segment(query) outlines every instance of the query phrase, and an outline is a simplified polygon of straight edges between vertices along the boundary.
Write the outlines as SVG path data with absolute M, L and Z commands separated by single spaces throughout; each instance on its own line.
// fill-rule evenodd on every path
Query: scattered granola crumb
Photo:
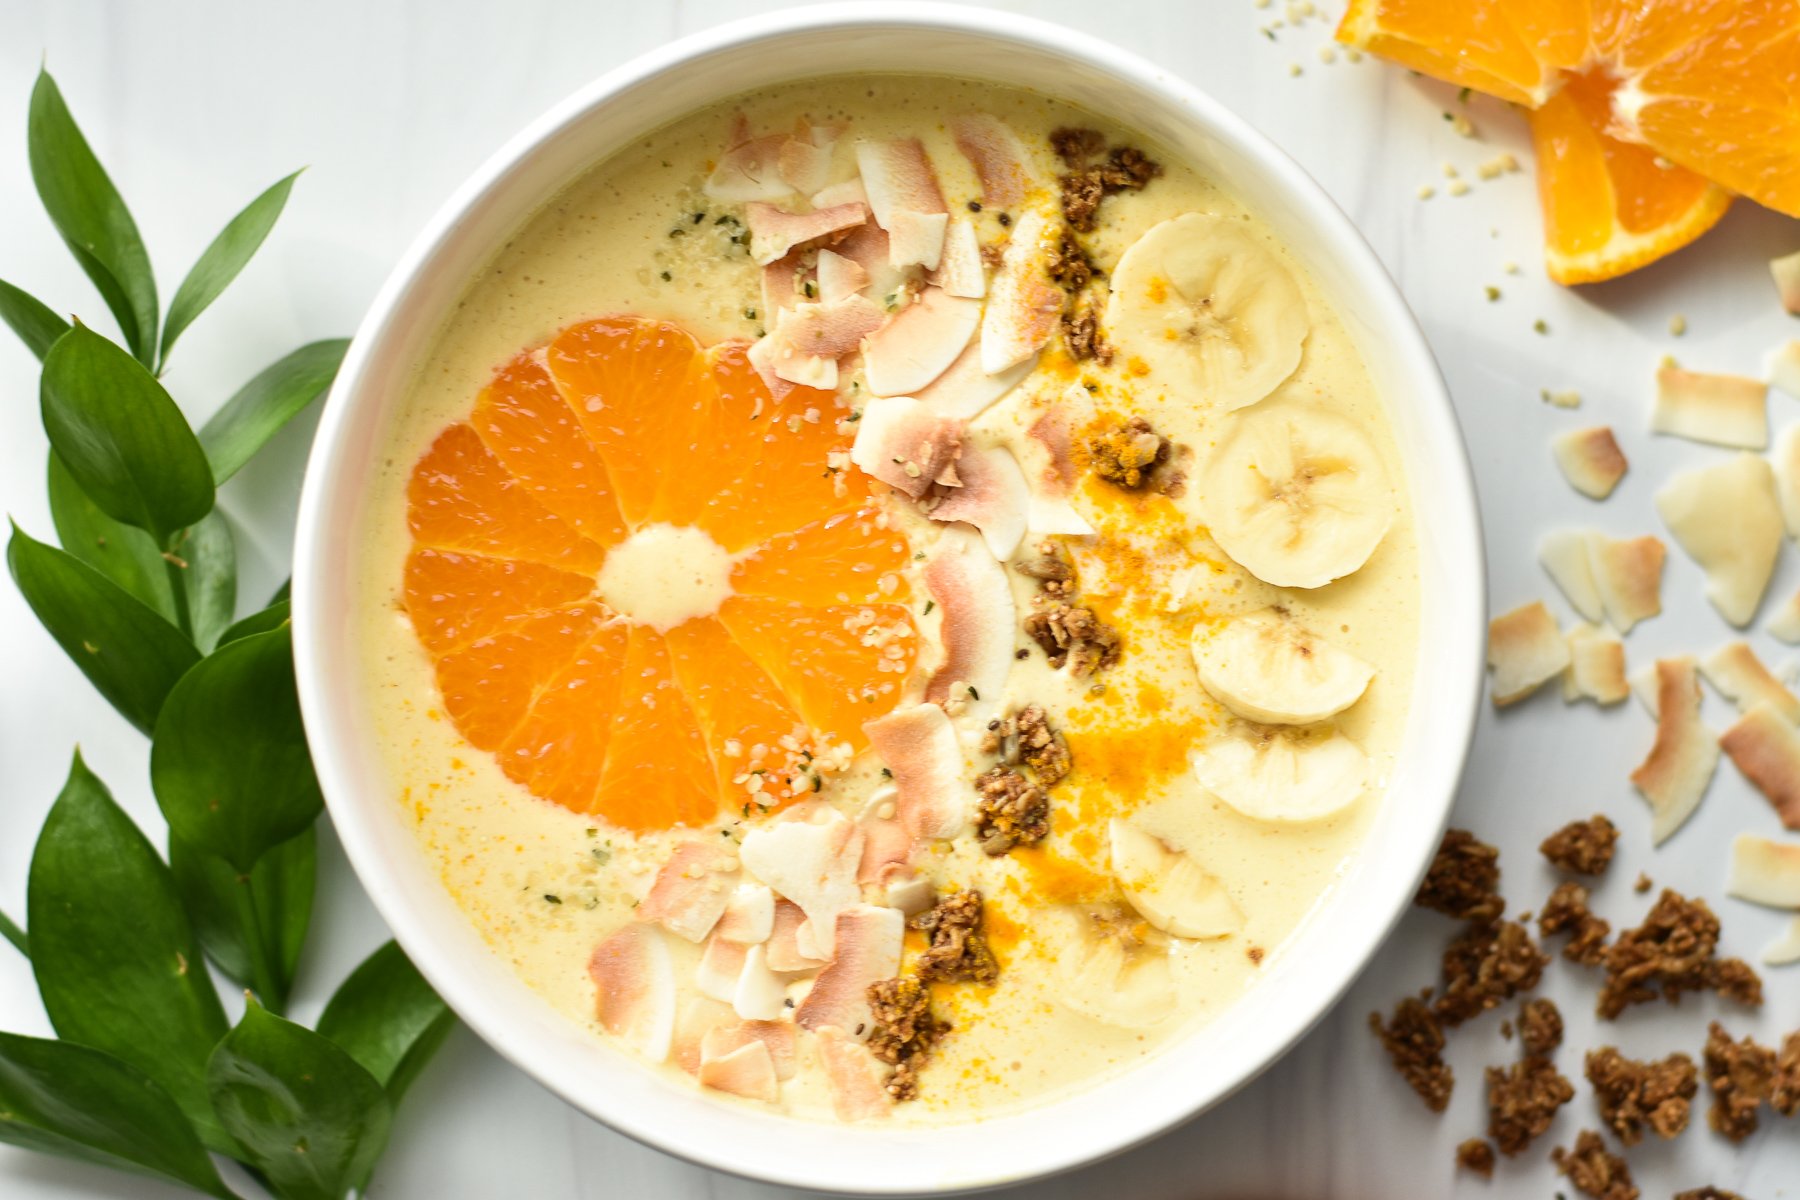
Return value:
M 1758 1128 L 1758 1111 L 1768 1099 L 1773 1088 L 1777 1057 L 1775 1052 L 1747 1037 L 1735 1043 L 1717 1021 L 1711 1023 L 1704 1054 L 1707 1083 L 1714 1097 L 1707 1119 L 1711 1128 L 1733 1142 L 1742 1141 Z
M 976 836 L 983 851 L 990 856 L 999 856 L 1020 845 L 1036 845 L 1048 834 L 1049 797 L 1044 789 L 1031 782 L 1018 772 L 1003 766 L 995 766 L 976 778 L 975 786 L 978 797 L 978 814 Z
M 1089 128 L 1059 127 L 1052 132 L 1049 139 L 1052 148 L 1064 164 L 1072 168 L 1083 166 L 1092 158 L 1102 153 L 1105 148 L 1105 137 L 1100 131 Z
M 1532 1055 L 1507 1068 L 1489 1067 L 1485 1073 L 1488 1090 L 1489 1116 L 1488 1133 L 1500 1151 L 1510 1157 L 1519 1154 L 1548 1129 L 1559 1109 L 1574 1098 L 1574 1088 L 1547 1057 Z
M 1641 1061 L 1624 1058 L 1614 1046 L 1604 1046 L 1585 1055 L 1585 1074 L 1594 1090 L 1603 1121 L 1628 1148 L 1642 1142 L 1645 1128 L 1665 1140 L 1674 1138 L 1686 1128 L 1698 1086 L 1696 1066 L 1687 1054 L 1675 1053 L 1663 1059 Z
M 1566 960 L 1589 966 L 1598 965 L 1604 960 L 1606 952 L 1605 942 L 1610 932 L 1610 923 L 1591 912 L 1588 906 L 1589 892 L 1585 886 L 1572 882 L 1565 882 L 1557 887 L 1546 902 L 1539 917 L 1539 935 L 1546 937 L 1566 932 L 1572 935 L 1561 953 Z
M 908 921 L 909 927 L 930 934 L 930 946 L 919 956 L 915 970 L 920 980 L 928 981 L 995 983 L 999 975 L 999 965 L 982 931 L 983 905 L 981 893 L 973 889 L 953 893 Z
M 1633 885 L 1634 892 L 1641 894 L 1646 893 L 1653 888 L 1654 883 L 1647 873 L 1640 872 Z
M 1050 258 L 1047 269 L 1050 278 L 1071 294 L 1081 291 L 1091 283 L 1094 277 L 1093 265 L 1082 245 L 1065 229 L 1061 234 L 1057 245 Z
M 1617 829 L 1605 815 L 1597 814 L 1586 821 L 1573 822 L 1554 833 L 1540 845 L 1540 853 L 1553 864 L 1566 870 L 1588 875 L 1602 875 L 1612 862 L 1618 835 Z
M 1060 668 L 1068 663 L 1072 674 L 1079 677 L 1110 666 L 1117 660 L 1121 651 L 1120 637 L 1114 629 L 1100 621 L 1090 609 L 1061 602 L 1054 602 L 1026 616 L 1023 629 L 1044 651 L 1052 668 Z
M 1585 1130 L 1579 1133 L 1572 1150 L 1566 1151 L 1559 1147 L 1552 1153 L 1552 1160 L 1575 1188 L 1595 1200 L 1638 1200 L 1640 1191 L 1633 1183 L 1628 1166 L 1623 1159 L 1608 1152 L 1601 1136 L 1595 1132 Z
M 1689 900 L 1666 888 L 1639 928 L 1624 930 L 1605 955 L 1607 978 L 1599 997 L 1598 1010 L 1602 1018 L 1613 1019 L 1629 1006 L 1655 1000 L 1659 995 L 1674 1004 L 1684 992 L 1714 989 L 1744 1003 L 1760 1003 L 1760 982 L 1741 960 L 1727 960 L 1729 967 L 1714 960 L 1720 923 L 1703 899 Z
M 903 1101 L 915 1098 L 918 1092 L 917 1070 L 938 1038 L 948 1027 L 931 1012 L 929 991 L 920 979 L 908 975 L 871 983 L 867 995 L 874 1023 L 867 1045 L 877 1059 L 894 1067 L 884 1087 L 892 1100 Z
M 1070 228 L 1077 232 L 1093 232 L 1098 208 L 1105 197 L 1118 192 L 1140 190 L 1162 173 L 1162 167 L 1134 147 L 1119 147 L 1102 163 L 1086 166 L 1087 152 L 1074 162 L 1065 156 L 1072 169 L 1058 178 L 1063 214 Z M 1100 136 L 1093 131 L 1059 131 L 1052 134 L 1052 146 L 1067 145 L 1071 148 L 1085 152 L 1094 144 L 1086 135 Z M 1079 135 L 1079 140 L 1067 140 L 1059 145 L 1058 136 L 1066 132 Z
M 1497 849 L 1477 839 L 1469 831 L 1452 828 L 1445 833 L 1438 850 L 1415 899 L 1415 903 L 1452 917 L 1482 923 L 1494 922 L 1504 913 L 1505 903 L 1497 891 L 1500 874 Z
M 1388 1053 L 1395 1069 L 1433 1112 L 1443 1112 L 1447 1106 L 1454 1086 L 1454 1073 L 1441 1055 L 1446 1042 L 1443 1029 L 1432 1009 L 1419 997 L 1405 997 L 1397 1004 L 1390 1024 L 1384 1022 L 1379 1012 L 1370 1013 L 1370 1026 Z
M 1061 320 L 1061 334 L 1065 350 L 1073 361 L 1093 360 L 1105 366 L 1113 360 L 1114 348 L 1101 334 L 1097 319 L 1091 309 L 1084 306 L 1079 310 L 1064 314 Z
M 1787 1036 L 1779 1053 L 1769 1099 L 1770 1104 L 1777 1112 L 1786 1117 L 1800 1115 L 1800 1029 Z
M 1141 416 L 1134 416 L 1090 440 L 1088 444 L 1094 470 L 1101 478 L 1122 488 L 1135 489 L 1145 485 L 1154 471 L 1169 460 L 1172 444 L 1163 437 Z
M 1563 1043 L 1564 1023 L 1554 1002 L 1547 998 L 1538 998 L 1526 1002 L 1520 1009 L 1519 1028 L 1522 1046 L 1526 1055 L 1548 1057 Z
M 1435 1005 L 1436 1014 L 1446 1025 L 1455 1026 L 1494 1007 L 1522 991 L 1536 987 L 1550 958 L 1541 952 L 1524 925 L 1506 920 L 1486 925 L 1473 925 L 1446 949 L 1442 964 L 1444 987 Z
M 1483 1138 L 1471 1138 L 1460 1144 L 1456 1152 L 1456 1162 L 1459 1167 L 1486 1178 L 1492 1178 L 1495 1166 L 1495 1157 L 1493 1145 Z

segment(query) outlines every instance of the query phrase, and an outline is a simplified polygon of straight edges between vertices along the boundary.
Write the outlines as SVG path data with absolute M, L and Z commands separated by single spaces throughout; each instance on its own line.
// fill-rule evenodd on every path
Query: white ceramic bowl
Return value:
M 998 12 L 920 3 L 810 7 L 733 24 L 671 44 L 597 80 L 529 126 L 460 188 L 402 259 L 364 320 L 326 407 L 309 468 L 299 519 L 293 597 L 300 692 L 316 764 L 343 846 L 369 894 L 407 952 L 463 1019 L 496 1049 L 577 1107 L 632 1137 L 693 1161 L 760 1180 L 850 1193 L 899 1194 L 982 1188 L 1065 1170 L 1140 1143 L 1216 1103 L 1272 1063 L 1317 1021 L 1365 965 L 1407 904 L 1439 838 L 1464 760 L 1480 690 L 1485 588 L 1477 512 L 1464 449 L 1443 383 L 1416 324 L 1377 259 L 1345 217 L 1299 167 L 1224 107 L 1158 67 L 1070 30 Z M 816 1126 L 717 1101 L 590 1038 L 523 985 L 456 908 L 413 837 L 370 738 L 353 637 L 357 532 L 365 520 L 363 485 L 384 450 L 380 440 L 416 363 L 466 284 L 514 231 L 566 184 L 619 147 L 710 102 L 809 73 L 824 63 L 836 72 L 895 71 L 965 76 L 1041 90 L 1133 126 L 1210 174 L 1260 216 L 1307 267 L 1355 336 L 1380 394 L 1388 398 L 1417 518 L 1423 598 L 1417 688 L 1397 771 L 1361 853 L 1331 897 L 1278 956 L 1249 999 L 1134 1067 L 1029 1113 L 934 1130 Z

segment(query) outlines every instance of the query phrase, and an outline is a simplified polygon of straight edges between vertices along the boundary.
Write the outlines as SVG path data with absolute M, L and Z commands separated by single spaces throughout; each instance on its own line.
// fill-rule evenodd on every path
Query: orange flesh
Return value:
M 502 771 L 540 797 L 636 831 L 700 824 L 751 799 L 768 807 L 815 788 L 811 751 L 818 745 L 864 747 L 862 723 L 891 709 L 916 658 L 916 633 L 899 578 L 912 556 L 904 537 L 882 528 L 866 482 L 842 454 L 849 442 L 833 395 L 797 387 L 776 402 L 734 342 L 704 349 L 678 326 L 625 315 L 581 323 L 503 366 L 476 400 L 467 423 L 448 427 L 415 466 L 407 492 L 413 548 L 405 565 L 404 605 L 435 668 L 446 714 L 472 746 L 493 752 Z M 596 594 L 595 578 L 609 551 L 646 524 L 693 525 L 737 557 L 730 596 L 716 614 L 692 618 L 665 631 L 629 622 Z M 744 786 L 758 770 L 767 773 L 757 794 Z

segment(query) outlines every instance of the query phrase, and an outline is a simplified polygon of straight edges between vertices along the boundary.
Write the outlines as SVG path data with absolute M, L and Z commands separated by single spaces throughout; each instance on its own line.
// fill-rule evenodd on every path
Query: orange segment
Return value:
M 422 545 L 532 561 L 576 571 L 596 572 L 605 554 L 600 546 L 580 536 L 567 523 L 535 502 L 489 451 L 470 425 L 456 424 L 445 430 L 416 465 L 408 487 L 409 524 L 416 542 Z
M 531 563 L 417 547 L 408 554 L 404 579 L 405 606 L 427 651 L 439 655 L 500 630 L 508 621 L 581 600 L 593 592 L 593 578 Z
M 709 475 L 680 469 L 690 462 L 696 427 L 708 403 L 708 381 L 695 339 L 674 325 L 631 318 L 605 318 L 569 327 L 549 345 L 546 356 L 548 370 L 587 437 L 603 458 L 624 519 L 634 528 L 661 518 L 657 503 L 665 481 L 678 492 L 700 486 Z
M 1686 245 L 1716 224 L 1730 205 L 1730 195 L 1694 173 L 1667 164 L 1658 165 L 1655 151 L 1615 139 L 1604 132 L 1607 108 L 1606 84 L 1590 75 L 1575 76 L 1541 108 L 1529 114 L 1538 167 L 1538 186 L 1545 224 L 1546 264 L 1552 278 L 1566 285 L 1614 278 Z
M 790 533 L 772 537 L 739 563 L 733 574 L 733 588 L 738 594 L 811 605 L 842 604 L 877 604 L 901 599 L 898 574 L 908 566 L 912 552 L 902 535 L 878 528 L 878 512 L 871 507 L 837 514 Z
M 627 628 L 617 622 L 605 624 L 553 677 L 544 683 L 522 721 L 495 753 L 502 771 L 537 795 L 579 812 L 594 812 L 602 769 L 605 765 L 612 718 L 618 706 L 628 638 Z
M 917 654 L 917 641 L 909 612 L 899 605 L 811 607 L 739 595 L 726 602 L 719 615 L 739 646 L 781 687 L 810 727 L 859 750 L 866 745 L 862 724 L 888 711 L 900 697 L 901 686 Z
M 469 422 L 498 461 L 540 505 L 560 517 L 586 537 L 606 547 L 616 544 L 627 532 L 613 496 L 605 465 L 596 447 L 589 441 L 543 364 L 541 352 L 522 353 L 499 370 L 477 400 Z
M 632 626 L 620 680 L 621 694 L 609 728 L 605 766 L 601 774 L 592 809 L 625 829 L 638 831 L 705 822 L 718 815 L 721 802 L 711 763 L 697 721 L 674 676 L 664 636 L 645 626 Z
M 437 677 L 447 713 L 463 736 L 478 749 L 492 750 L 500 746 L 521 724 L 540 693 L 593 636 L 610 613 L 600 604 L 582 604 L 511 622 L 501 630 L 437 659 Z
M 1580 0 L 1351 0 L 1337 31 L 1338 40 L 1376 53 L 1427 75 L 1529 107 L 1543 103 L 1557 86 L 1557 68 L 1577 65 L 1587 56 L 1587 2 Z
M 680 625 L 665 634 L 675 675 L 695 715 L 712 758 L 720 796 L 744 794 L 745 787 L 732 781 L 747 770 L 768 768 L 784 757 L 778 748 L 783 738 L 796 745 L 808 736 L 804 723 L 773 680 L 733 640 L 723 625 L 715 619 L 699 619 Z M 773 791 L 763 803 L 773 802 Z

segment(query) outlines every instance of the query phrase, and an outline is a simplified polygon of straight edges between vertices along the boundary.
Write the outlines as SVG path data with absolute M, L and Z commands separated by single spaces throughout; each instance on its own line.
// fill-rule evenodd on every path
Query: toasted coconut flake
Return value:
M 1690 657 L 1658 660 L 1655 665 L 1657 729 L 1654 744 L 1646 760 L 1632 773 L 1631 780 L 1652 808 L 1652 840 L 1661 844 L 1690 817 L 1704 795 L 1718 763 L 1719 742 L 1700 720 L 1700 692 L 1695 661 Z
M 1036 354 L 1054 335 L 1061 318 L 1065 295 L 1048 277 L 1048 264 L 1057 239 L 1057 226 L 1036 209 L 1021 214 L 1015 222 L 999 268 L 991 284 L 981 327 L 982 367 L 989 375 L 1001 372 Z
M 857 163 L 875 220 L 890 238 L 889 262 L 896 267 L 917 265 L 934 270 L 940 262 L 948 219 L 947 209 L 934 171 L 922 143 L 916 137 L 883 141 L 860 141 L 856 148 Z
M 835 1028 L 823 1028 L 818 1033 L 816 1042 L 825 1072 L 832 1100 L 834 1114 L 838 1120 L 848 1123 L 885 1118 L 891 1115 L 892 1107 L 886 1094 L 883 1078 L 885 1070 L 866 1047 Z
M 694 974 L 695 987 L 703 996 L 728 1004 L 732 1002 L 748 953 L 748 945 L 723 938 L 716 934 L 708 939 Z
M 1604 706 L 1623 702 L 1631 692 L 1626 677 L 1626 658 L 1623 642 L 1608 631 L 1592 625 L 1580 625 L 1569 633 L 1570 666 L 1564 676 L 1564 700 L 1591 699 Z
M 801 930 L 797 940 L 801 952 L 813 958 L 828 958 L 833 950 L 829 937 L 836 915 L 861 897 L 855 879 L 862 852 L 862 833 L 851 820 L 828 805 L 810 803 L 789 811 L 783 820 L 748 830 L 739 851 L 746 872 L 801 908 L 807 919 L 807 928 Z
M 887 232 L 872 222 L 854 228 L 841 240 L 832 245 L 832 251 L 856 263 L 869 277 L 861 291 L 879 304 L 884 304 L 889 296 L 896 296 L 908 284 L 907 273 L 890 262 L 890 239 Z
M 1769 265 L 1784 309 L 1791 314 L 1800 315 L 1800 251 L 1771 259 Z
M 1778 500 L 1787 533 L 1791 537 L 1800 538 L 1800 421 L 1785 427 L 1777 437 L 1772 458 Z
M 992 207 L 1005 208 L 1018 204 L 1034 184 L 1028 171 L 1029 155 L 1015 132 L 1001 119 L 986 113 L 972 113 L 953 118 L 951 126 L 957 147 L 975 170 L 983 191 L 983 203 Z
M 830 175 L 833 149 L 843 128 L 831 125 L 813 125 L 802 117 L 797 124 L 795 134 L 784 141 L 778 151 L 777 166 L 780 177 L 796 191 L 805 194 L 815 193 L 824 187 Z
M 1720 737 L 1719 743 L 1740 771 L 1770 802 L 1785 827 L 1800 830 L 1800 732 L 1773 705 L 1763 702 L 1755 705 Z
M 797 1071 L 797 1028 L 788 1021 L 721 1020 L 706 1030 L 701 1039 L 699 1052 L 703 1060 L 714 1061 L 753 1043 L 760 1043 L 769 1051 L 777 1079 L 791 1079 Z
M 959 421 L 971 420 L 1006 395 L 1030 374 L 1037 362 L 1034 356 L 998 374 L 988 375 L 982 367 L 980 341 L 971 341 L 953 363 L 933 382 L 917 393 L 916 400 L 933 414 Z
M 671 1050 L 675 1022 L 676 988 L 671 954 L 663 932 L 651 925 L 636 921 L 621 928 L 597 945 L 589 961 L 589 974 L 596 988 L 596 1014 L 602 1026 L 643 1058 L 653 1063 L 665 1061 Z
M 773 1103 L 779 1096 L 779 1085 L 772 1056 L 767 1046 L 760 1041 L 753 1040 L 717 1058 L 709 1059 L 702 1057 L 698 1073 L 699 1081 L 703 1086 L 752 1099 Z
M 1768 633 L 1779 640 L 1789 644 L 1800 644 L 1800 591 L 1789 597 L 1771 617 L 1765 628 Z
M 756 345 L 766 345 L 776 374 L 790 382 L 830 390 L 836 387 L 836 359 L 859 348 L 863 338 L 881 326 L 887 316 L 882 309 L 858 294 L 836 304 L 800 303 L 780 314 L 773 331 Z M 822 369 L 829 367 L 829 379 L 820 377 Z
M 1556 460 L 1565 477 L 1576 490 L 1593 499 L 1604 499 L 1610 495 L 1629 467 L 1610 427 L 1600 426 L 1565 432 L 1554 439 L 1552 445 Z
M 777 899 L 774 914 L 770 938 L 764 944 L 765 960 L 772 969 L 788 973 L 807 972 L 823 966 L 824 962 L 801 951 L 799 944 L 799 931 L 806 922 L 805 914 L 797 904 L 785 899 Z
M 1800 339 L 1792 339 L 1773 350 L 1765 358 L 1765 373 L 1773 387 L 1792 397 L 1800 398 Z
M 870 282 L 868 272 L 858 263 L 828 249 L 823 249 L 818 252 L 817 279 L 820 302 L 828 306 L 838 304 L 862 290 Z
M 1569 647 L 1548 609 L 1539 601 L 1518 608 L 1491 621 L 1488 642 L 1488 663 L 1493 672 L 1491 691 L 1495 705 L 1504 707 L 1521 700 L 1564 670 L 1570 663 Z
M 781 258 L 794 248 L 818 242 L 868 221 L 869 211 L 865 205 L 855 202 L 804 213 L 791 213 L 766 203 L 754 201 L 746 205 L 746 221 L 750 234 L 750 255 L 758 264 L 767 264 Z
M 775 1021 L 786 1014 L 786 983 L 767 963 L 765 945 L 749 946 L 732 998 L 732 1005 L 738 1016 L 751 1021 Z
M 938 839 L 953 837 L 968 824 L 971 792 L 964 777 L 964 759 L 953 727 L 943 709 L 935 704 L 925 703 L 903 707 L 863 726 L 875 754 L 891 773 L 897 790 L 896 803 L 899 820 L 912 837 Z
M 961 486 L 951 490 L 931 513 L 932 519 L 943 522 L 963 522 L 978 528 L 993 558 L 1002 562 L 1009 560 L 1025 537 L 1030 494 L 1023 472 L 1010 452 L 1003 447 L 966 449 L 956 465 Z
M 962 451 L 962 422 L 935 414 L 917 400 L 905 397 L 872 399 L 863 407 L 851 453 L 852 462 L 870 475 L 915 499 L 925 496 L 935 482 L 954 477 L 955 464 Z
M 1660 585 L 1666 550 L 1663 541 L 1651 534 L 1628 539 L 1616 539 L 1602 533 L 1593 533 L 1589 539 L 1589 556 L 1592 573 L 1608 623 L 1621 634 L 1627 633 L 1640 621 L 1661 613 Z
M 777 323 L 782 313 L 802 302 L 802 286 L 808 274 L 799 251 L 795 251 L 763 266 L 761 273 L 761 289 L 765 326 L 772 327 Z
M 797 1025 L 814 1031 L 831 1026 L 860 1041 L 866 1039 L 873 1026 L 867 996 L 869 985 L 899 974 L 905 919 L 897 909 L 858 904 L 839 914 L 836 925 L 837 955 L 821 972 L 794 1015 Z
M 865 377 L 871 392 L 878 397 L 912 396 L 941 376 L 970 343 L 981 318 L 981 303 L 977 300 L 956 297 L 939 287 L 926 287 L 913 302 L 896 312 L 864 342 Z
M 942 611 L 941 638 L 945 657 L 927 684 L 926 699 L 943 706 L 954 699 L 978 708 L 997 705 L 1013 664 L 1017 623 L 1011 588 L 1004 569 L 976 535 L 954 526 L 944 528 L 925 565 L 924 578 L 928 591 Z M 965 688 L 965 695 L 951 696 L 954 687 Z
M 1756 455 L 1742 454 L 1723 464 L 1680 472 L 1655 494 L 1655 503 L 1661 517 L 1684 550 L 1707 572 L 1706 595 L 1718 611 L 1735 626 L 1743 627 L 1751 620 L 1771 577 L 1782 539 L 1783 525 L 1769 463 Z
M 1694 372 L 1679 367 L 1671 357 L 1663 359 L 1656 376 L 1656 403 L 1651 425 L 1654 432 L 1678 436 L 1705 443 L 1759 451 L 1767 445 L 1766 386 L 1761 380 L 1740 376 Z
M 1539 546 L 1539 560 L 1552 580 L 1578 614 L 1590 622 L 1599 622 L 1604 617 L 1604 607 L 1594 574 L 1589 549 L 1592 536 L 1588 531 L 1556 530 L 1545 535 Z
M 755 883 L 740 883 L 734 890 L 724 913 L 714 930 L 714 937 L 724 938 L 745 945 L 757 944 L 767 941 L 773 929 L 774 895 L 770 887 Z
M 890 785 L 876 789 L 858 820 L 864 834 L 863 853 L 856 876 L 860 885 L 883 886 L 910 861 L 916 843 L 914 835 L 898 815 L 897 789 Z
M 691 1075 L 697 1074 L 700 1062 L 704 1038 L 715 1028 L 736 1023 L 737 1019 L 728 1004 L 703 996 L 691 996 L 683 1003 L 676 1021 L 672 1043 L 670 1059 L 682 1070 Z
M 932 275 L 932 282 L 952 296 L 978 299 L 986 294 L 985 272 L 978 240 L 973 224 L 965 217 L 957 217 L 949 223 L 942 257 L 939 266 Z
M 910 917 L 931 907 L 935 896 L 935 886 L 929 876 L 921 874 L 907 875 L 896 874 L 891 877 L 884 887 L 883 900 L 886 906 L 895 908 Z
M 658 873 L 651 888 L 636 910 L 637 920 L 661 924 L 670 931 L 696 944 L 704 939 L 724 913 L 733 893 L 738 863 L 732 854 L 715 842 L 696 840 L 679 845 Z
M 746 361 L 751 365 L 769 391 L 772 399 L 778 401 L 792 391 L 794 385 L 777 373 L 776 350 L 775 338 L 765 336 L 752 343 L 745 354 Z M 833 363 L 833 373 L 835 376 L 835 363 Z
M 1790 722 L 1800 722 L 1800 701 L 1761 661 L 1749 645 L 1741 640 L 1725 644 L 1701 662 L 1701 671 L 1708 682 L 1743 713 L 1759 702 L 1769 702 Z
M 810 203 L 813 208 L 827 208 L 842 204 L 856 202 L 868 204 L 868 195 L 859 177 L 852 177 L 821 189 L 810 197 Z
M 1759 956 L 1762 963 L 1771 966 L 1789 965 L 1800 961 L 1800 917 L 1797 917 L 1783 934 L 1763 948 Z
M 1777 908 L 1800 909 L 1800 843 L 1780 842 L 1744 832 L 1734 839 L 1726 890 L 1732 896 L 1753 903 Z
M 727 148 L 703 186 L 703 191 L 709 198 L 730 203 L 781 200 L 791 195 L 794 189 L 780 174 L 780 158 L 782 149 L 789 139 L 781 134 L 750 138 L 747 121 L 740 114 L 734 122 Z

